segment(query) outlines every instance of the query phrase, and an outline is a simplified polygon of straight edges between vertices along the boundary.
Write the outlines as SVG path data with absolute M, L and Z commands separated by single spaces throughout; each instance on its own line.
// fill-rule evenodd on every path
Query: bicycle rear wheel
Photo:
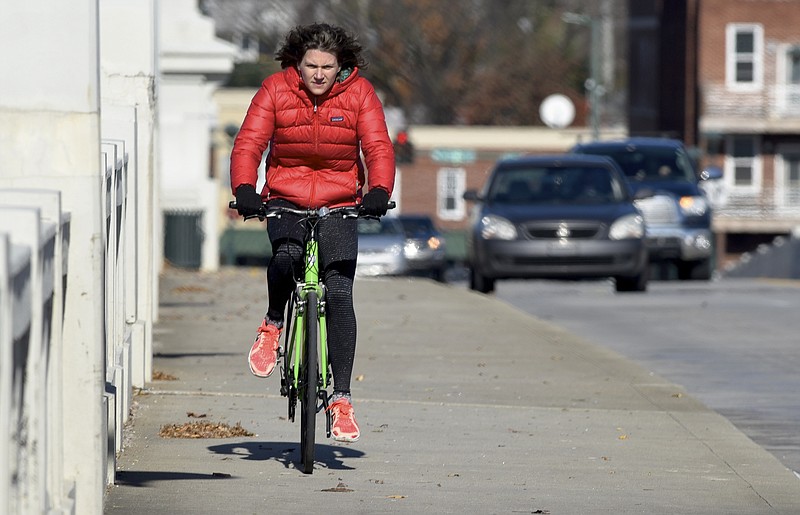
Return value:
M 317 407 L 318 361 L 318 298 L 316 292 L 309 292 L 306 299 L 305 322 L 305 333 L 304 358 L 301 373 L 301 385 L 300 389 L 301 405 L 301 462 L 304 473 L 309 474 L 313 472 L 315 439 L 315 426 Z

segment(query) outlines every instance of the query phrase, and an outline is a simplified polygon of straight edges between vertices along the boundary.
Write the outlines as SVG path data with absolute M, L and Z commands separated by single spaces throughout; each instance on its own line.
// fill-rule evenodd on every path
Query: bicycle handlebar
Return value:
M 281 206 L 269 207 L 267 203 L 263 203 L 261 208 L 257 214 L 243 216 L 244 220 L 257 218 L 261 221 L 267 218 L 278 217 L 285 213 L 291 213 L 306 218 L 311 218 L 315 217 L 320 218 L 334 214 L 341 213 L 344 218 L 355 218 L 359 217 L 370 218 L 378 218 L 364 213 L 362 205 L 345 206 L 330 208 L 324 206 L 318 209 L 302 208 L 294 208 L 286 206 Z M 229 201 L 229 209 L 237 209 L 236 201 Z M 388 204 L 388 209 L 394 209 L 397 203 L 391 200 Z

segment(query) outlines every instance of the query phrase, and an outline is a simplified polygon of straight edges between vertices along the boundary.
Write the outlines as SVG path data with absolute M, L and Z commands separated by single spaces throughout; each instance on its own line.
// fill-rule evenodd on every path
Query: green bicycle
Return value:
M 328 409 L 330 396 L 328 389 L 332 377 L 328 360 L 326 320 L 326 289 L 319 272 L 317 229 L 319 221 L 325 217 L 340 216 L 347 218 L 365 217 L 358 206 L 312 209 L 300 209 L 282 206 L 273 208 L 264 203 L 260 212 L 244 219 L 258 218 L 262 221 L 267 218 L 277 218 L 287 213 L 300 216 L 306 235 L 303 259 L 304 264 L 302 277 L 295 277 L 296 286 L 287 306 L 286 324 L 284 328 L 284 347 L 278 351 L 281 362 L 281 395 L 288 398 L 288 417 L 291 422 L 295 421 L 296 407 L 299 399 L 301 407 L 300 419 L 301 441 L 300 450 L 302 471 L 307 474 L 313 473 L 316 432 L 316 415 L 322 410 L 326 416 L 326 437 L 331 438 L 331 415 Z M 229 206 L 235 210 L 236 202 L 230 202 Z M 395 202 L 390 202 L 389 209 L 394 208 Z

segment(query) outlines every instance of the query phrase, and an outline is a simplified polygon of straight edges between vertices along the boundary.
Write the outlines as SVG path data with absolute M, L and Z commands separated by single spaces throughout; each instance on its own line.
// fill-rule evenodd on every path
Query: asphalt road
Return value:
M 579 336 L 630 358 L 654 373 L 683 386 L 692 395 L 722 415 L 797 474 L 800 470 L 800 347 L 799 329 L 800 282 L 744 279 L 724 279 L 710 282 L 653 281 L 645 294 L 616 294 L 610 282 L 498 281 L 496 296 L 524 311 L 562 327 Z

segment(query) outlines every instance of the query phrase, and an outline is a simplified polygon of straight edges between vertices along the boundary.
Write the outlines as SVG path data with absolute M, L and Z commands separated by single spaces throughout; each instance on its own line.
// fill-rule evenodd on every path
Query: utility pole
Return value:
M 593 140 L 599 139 L 600 112 L 600 99 L 605 93 L 605 88 L 602 84 L 599 77 L 600 69 L 601 34 L 600 32 L 601 24 L 601 19 L 593 16 L 582 14 L 567 12 L 562 15 L 562 20 L 567 23 L 590 27 L 590 75 L 584 84 L 589 99 L 590 119 Z

